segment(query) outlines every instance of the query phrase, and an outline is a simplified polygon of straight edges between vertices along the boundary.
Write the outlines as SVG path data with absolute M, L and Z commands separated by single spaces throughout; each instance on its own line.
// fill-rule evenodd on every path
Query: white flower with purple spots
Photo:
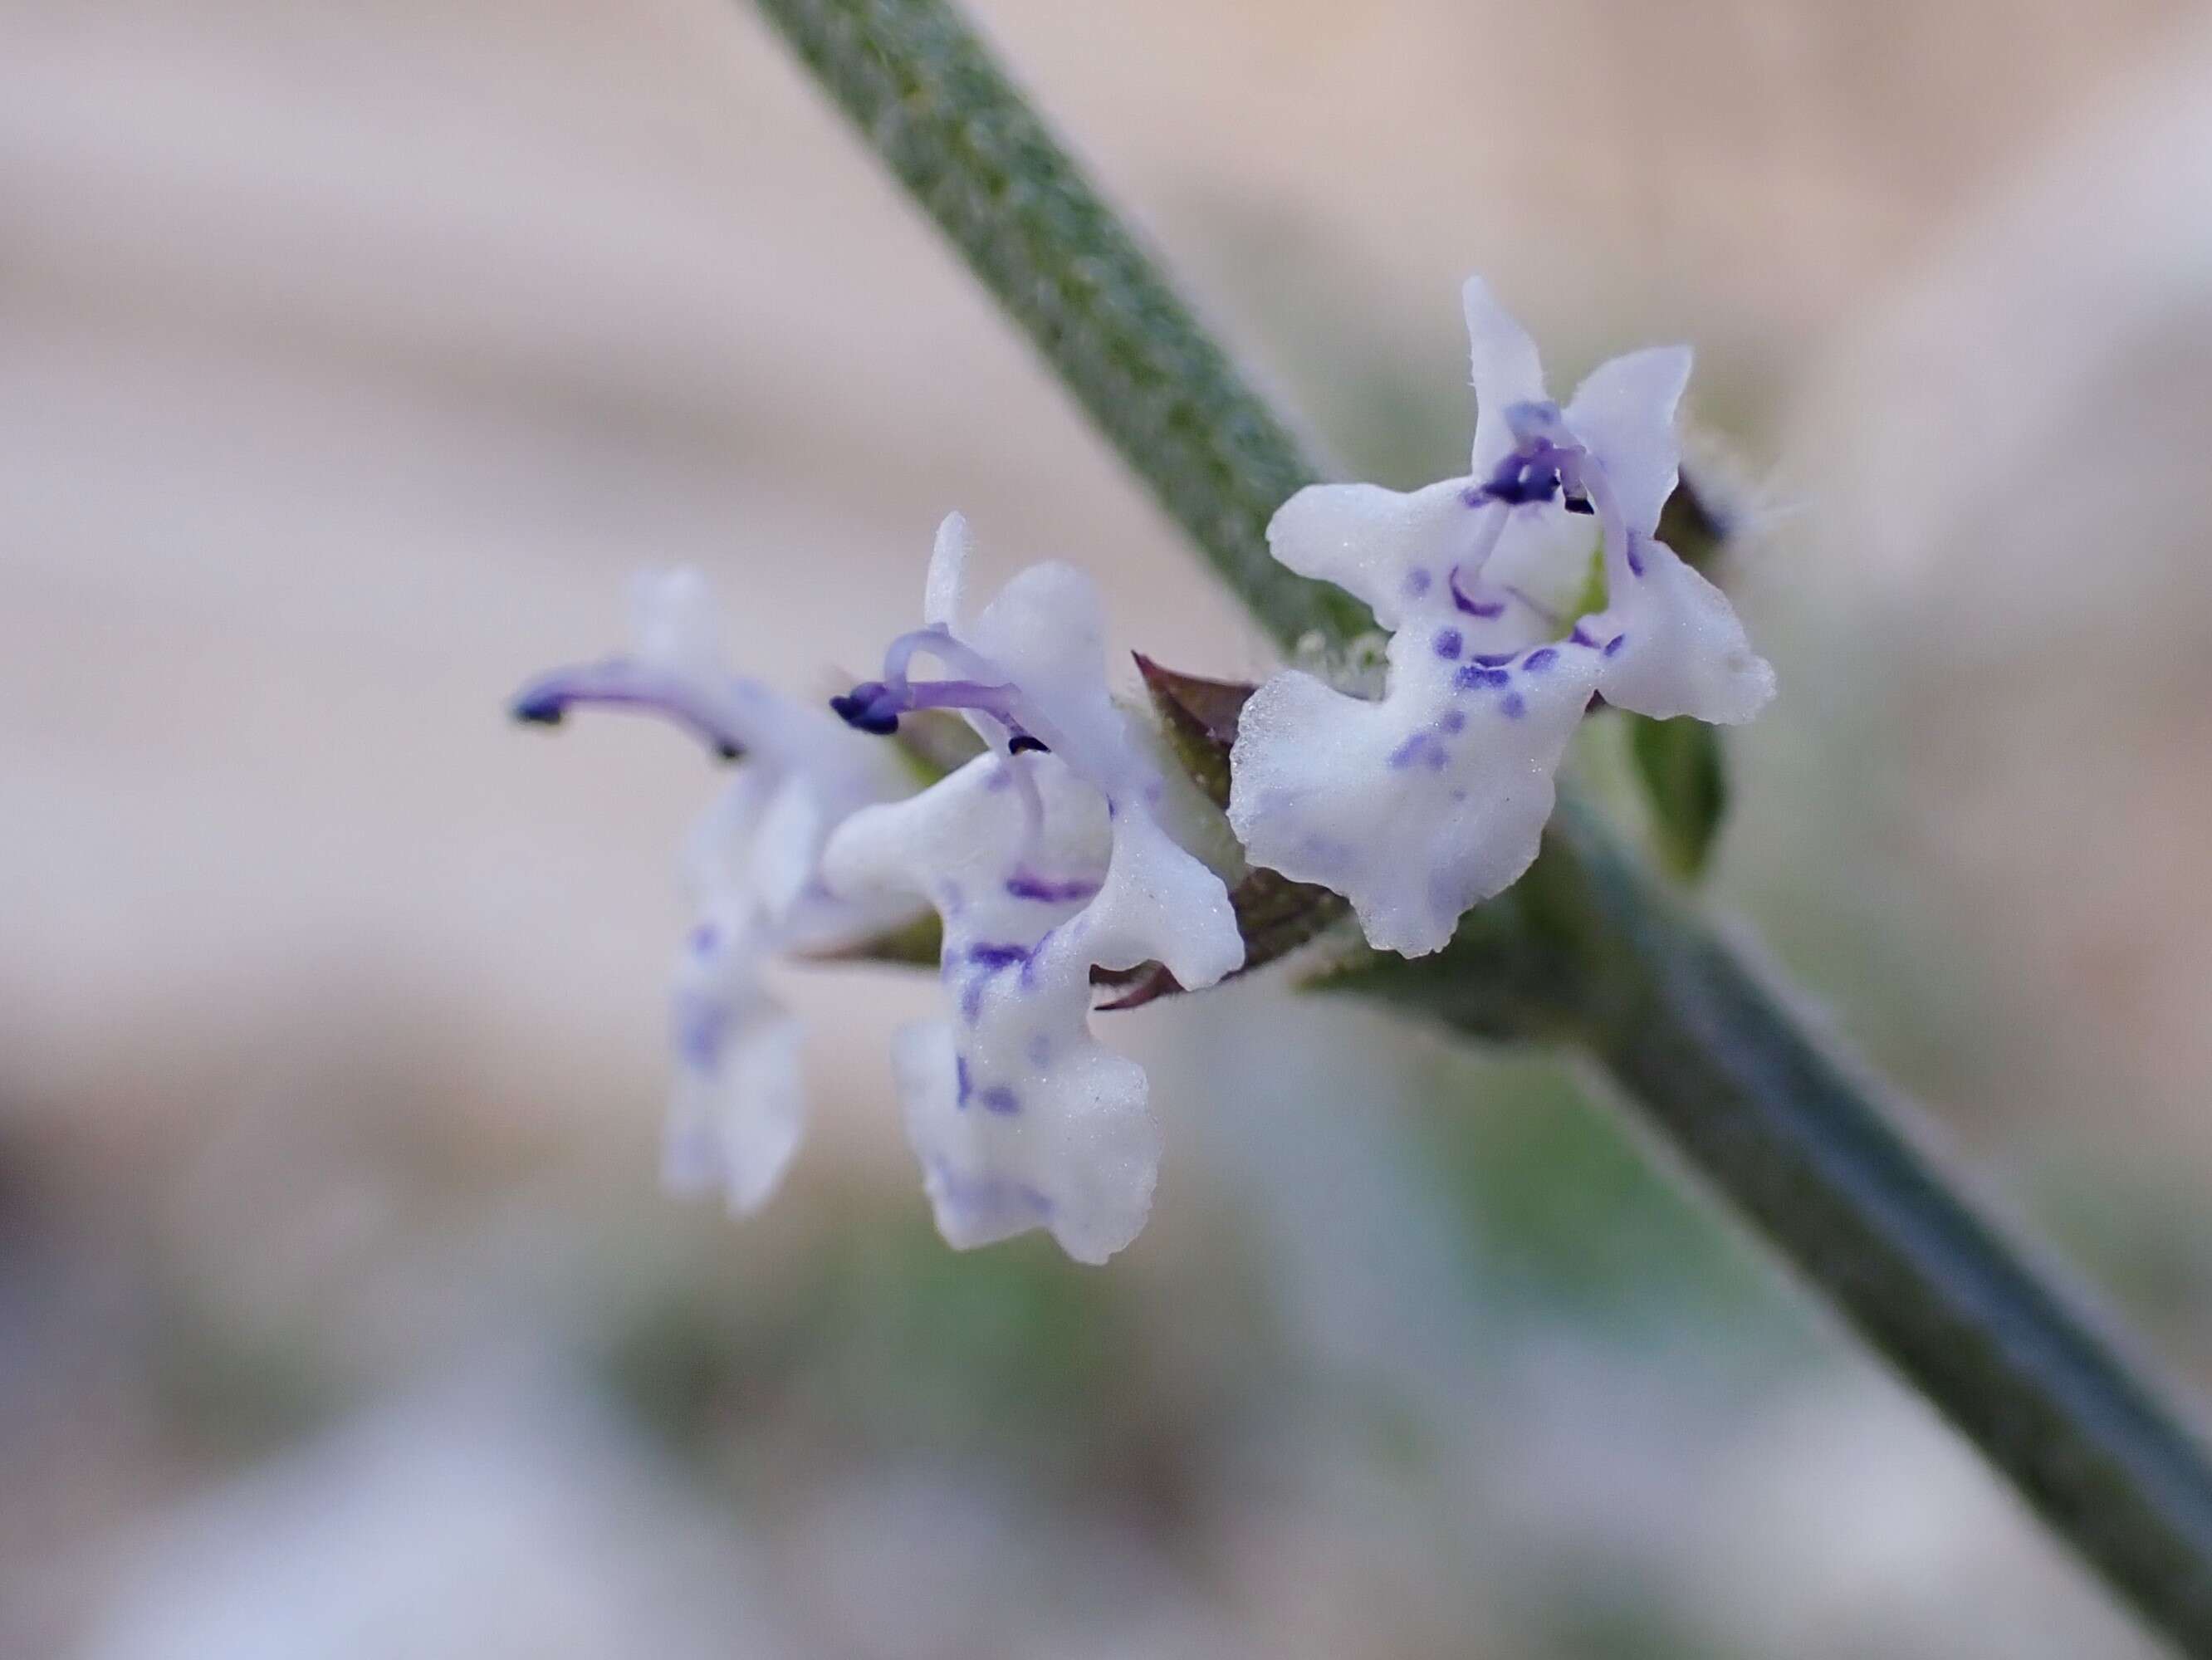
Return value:
M 1463 289 L 1478 410 L 1470 474 L 1405 495 L 1368 484 L 1310 486 L 1287 502 L 1268 526 L 1271 552 L 1292 571 L 1337 584 L 1367 603 L 1390 638 L 1387 693 L 1374 702 L 1345 695 L 1297 671 L 1274 676 L 1245 705 L 1232 757 L 1231 824 L 1253 862 L 1345 895 L 1374 946 L 1415 956 L 1441 949 L 1468 909 L 1513 883 L 1534 860 L 1555 798 L 1553 775 L 1593 695 L 1640 714 L 1736 724 L 1752 719 L 1774 694 L 1774 678 L 1721 593 L 1655 538 L 1661 509 L 1676 483 L 1680 452 L 1674 419 L 1692 362 L 1687 348 L 1656 348 L 1617 357 L 1592 372 L 1564 409 L 1548 399 L 1534 344 L 1475 277 Z
M 799 1024 L 766 989 L 761 970 L 772 956 L 834 950 L 859 943 L 920 909 L 884 903 L 858 904 L 830 896 L 818 877 L 819 855 L 832 829 L 856 809 L 910 792 L 915 781 L 895 753 L 859 737 L 816 706 L 799 704 L 724 670 L 714 644 L 711 607 L 703 578 L 689 570 L 639 576 L 632 585 L 633 642 L 629 653 L 547 674 L 523 690 L 512 706 L 519 719 L 555 724 L 574 707 L 626 708 L 671 719 L 720 757 L 741 763 L 735 777 L 690 835 L 682 865 L 694 922 L 675 970 L 671 1010 L 676 1072 L 664 1146 L 664 1179 L 676 1191 L 720 1191 L 735 1213 L 751 1213 L 774 1192 L 802 1139 L 805 1113 Z
M 882 681 L 865 684 L 832 704 L 856 728 L 886 733 L 910 710 L 959 708 L 994 748 L 913 799 L 862 810 L 837 829 L 823 858 L 825 879 L 841 894 L 918 896 L 943 918 L 942 977 L 952 1006 L 948 1018 L 909 1025 L 897 1037 L 893 1064 L 908 1129 L 942 1234 L 956 1247 L 973 1247 L 1042 1226 L 1077 1260 L 1099 1263 L 1133 1239 L 1148 1214 L 1160 1152 L 1143 1069 L 1099 1044 L 1090 1031 L 1093 969 L 1125 970 L 1157 959 L 1188 988 L 1212 984 L 1243 964 L 1243 946 L 1223 882 L 1164 828 L 1168 785 L 1138 733 L 1109 696 L 1099 598 L 1087 576 L 1062 563 L 1032 565 L 971 617 L 962 602 L 968 531 L 957 514 L 940 527 L 926 587 L 924 628 L 892 643 Z M 918 681 L 908 671 L 919 659 L 933 659 L 953 678 Z

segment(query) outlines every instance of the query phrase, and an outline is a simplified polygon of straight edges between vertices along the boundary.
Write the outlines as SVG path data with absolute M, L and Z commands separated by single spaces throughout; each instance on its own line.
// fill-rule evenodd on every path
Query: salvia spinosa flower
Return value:
M 1387 690 L 1378 700 L 1351 696 L 1295 670 L 1271 678 L 1244 706 L 1232 759 L 1231 824 L 1253 862 L 1346 896 L 1373 946 L 1414 956 L 1442 948 L 1466 909 L 1514 882 L 1534 860 L 1555 798 L 1553 775 L 1582 717 L 1595 697 L 1650 716 L 1737 723 L 1752 719 L 1773 695 L 1774 681 L 1722 593 L 1655 538 L 1660 513 L 1678 477 L 1675 411 L 1691 368 L 1687 348 L 1649 349 L 1612 359 L 1589 375 L 1564 409 L 1548 399 L 1534 344 L 1475 277 L 1463 289 L 1478 412 L 1470 473 L 1406 495 L 1369 484 L 1312 485 L 1290 499 L 1270 522 L 1270 550 L 1288 569 L 1339 585 L 1367 603 L 1390 638 Z
M 907 793 L 916 781 L 896 753 L 855 734 L 817 706 L 798 703 L 722 667 L 706 584 L 694 570 L 642 575 L 632 584 L 633 644 L 629 653 L 549 673 L 525 688 L 511 705 L 519 719 L 554 724 L 575 707 L 627 708 L 670 719 L 738 770 L 690 836 L 681 865 L 693 920 L 672 979 L 671 1016 L 675 1077 L 664 1146 L 664 1178 L 679 1192 L 720 1191 L 740 1214 L 755 1209 L 773 1193 L 800 1142 L 805 1115 L 799 1025 L 764 986 L 761 970 L 773 956 L 838 950 L 872 936 L 918 909 L 878 899 L 860 903 L 831 896 L 819 879 L 818 859 L 831 829 L 858 808 Z
M 892 642 L 881 679 L 862 684 L 833 705 L 858 730 L 888 733 L 912 710 L 958 708 L 992 747 L 918 796 L 860 810 L 837 829 L 824 852 L 823 873 L 833 891 L 853 897 L 918 896 L 943 919 L 941 976 L 951 1006 L 945 1017 L 907 1026 L 896 1038 L 894 1071 L 910 1139 L 943 1236 L 965 1248 L 1042 1226 L 1077 1260 L 1100 1262 L 1134 1238 L 1149 1212 L 1160 1152 L 1143 1068 L 1101 1045 L 1090 1031 L 1093 973 L 1159 962 L 1187 988 L 1212 985 L 1243 964 L 1244 949 L 1223 881 L 1169 831 L 1170 787 L 1146 741 L 1109 695 L 1100 602 L 1089 578 L 1064 563 L 1031 565 L 972 614 L 963 593 L 970 538 L 958 514 L 940 526 L 926 585 L 924 627 Z M 932 659 L 949 678 L 917 680 L 910 671 Z

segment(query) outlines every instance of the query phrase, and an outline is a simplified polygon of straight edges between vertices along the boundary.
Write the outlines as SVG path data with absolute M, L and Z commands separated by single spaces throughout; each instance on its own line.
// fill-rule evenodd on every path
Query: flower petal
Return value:
M 1641 573 L 1619 583 L 1605 614 L 1584 621 L 1583 628 L 1601 641 L 1606 654 L 1598 687 L 1608 702 L 1659 720 L 1684 715 L 1717 724 L 1742 724 L 1754 718 L 1776 695 L 1776 679 L 1772 667 L 1753 650 L 1735 608 L 1719 589 L 1660 542 L 1638 543 Z
M 1473 380 L 1477 403 L 1477 419 L 1469 472 L 1477 480 L 1486 479 L 1516 445 L 1507 416 L 1517 405 L 1545 403 L 1548 398 L 1537 346 L 1522 325 L 1498 304 L 1488 286 L 1480 277 L 1470 277 L 1462 287 L 1462 303 L 1469 337 Z
M 1581 646 L 1540 647 L 1508 665 L 1485 665 L 1437 654 L 1430 640 L 1405 632 L 1392 639 L 1390 693 L 1379 702 L 1346 696 L 1295 671 L 1267 681 L 1245 705 L 1233 754 L 1230 817 L 1252 860 L 1294 879 L 1322 885 L 1349 898 L 1371 945 L 1411 956 L 1441 949 L 1467 909 L 1510 885 L 1533 860 L 1556 796 L 1553 777 L 1597 679 L 1599 653 Z
M 752 1213 L 775 1192 L 802 1138 L 805 1115 L 799 1022 L 768 995 L 757 979 L 763 942 L 722 921 L 702 921 L 679 965 L 671 1005 L 677 1068 L 664 1141 L 664 1183 L 673 1191 L 690 1195 L 720 1189 L 738 1214 Z
M 963 515 L 955 511 L 942 520 L 936 535 L 926 582 L 923 610 L 925 624 L 958 630 L 966 569 L 974 545 L 972 534 Z
M 1134 1239 L 1148 1216 L 1160 1155 L 1159 1136 L 1147 1104 L 1144 1069 L 1084 1036 L 1069 1039 L 1052 1069 L 1026 1084 L 1011 1112 L 984 1104 L 965 1075 L 955 1029 L 948 1021 L 909 1025 L 895 1038 L 893 1061 L 909 1140 L 919 1159 L 939 1231 L 957 1250 L 976 1247 L 1044 1226 L 1073 1260 L 1101 1264 Z
M 1148 848 L 1158 828 L 1136 814 L 1133 832 L 1109 821 L 1103 797 L 1056 754 L 981 757 L 909 801 L 866 810 L 839 828 L 824 855 L 825 875 L 844 892 L 897 889 L 925 894 L 944 918 L 943 978 L 956 1018 L 908 1029 L 895 1051 L 895 1070 L 909 1133 L 945 1238 L 963 1248 L 1044 1226 L 1079 1261 L 1100 1262 L 1135 1236 L 1148 1207 L 1158 1154 L 1141 1067 L 1104 1049 L 1090 1033 L 1091 969 L 1111 946 L 1151 954 L 1150 913 L 1124 889 L 1108 894 L 1113 863 L 1171 885 L 1182 879 L 1173 862 Z M 1015 783 L 1024 778 L 1034 793 L 1034 820 Z
M 1161 962 L 1187 990 L 1213 985 L 1244 964 L 1244 946 L 1228 892 L 1220 878 L 1171 838 L 1156 818 L 1144 812 L 1133 811 L 1115 816 L 1110 861 L 1102 888 L 1082 916 L 1082 941 L 1091 962 L 1108 970 L 1127 970 L 1150 959 Z
M 1675 425 L 1676 411 L 1692 369 L 1692 354 L 1686 345 L 1646 349 L 1617 356 L 1599 366 L 1581 384 L 1564 415 L 1565 424 L 1601 464 L 1628 531 L 1646 538 L 1654 533 L 1662 508 L 1677 483 L 1680 448 Z
M 1449 603 L 1448 587 L 1455 565 L 1470 556 L 1480 534 L 1482 507 L 1470 508 L 1464 496 L 1470 481 L 1449 480 L 1406 494 L 1365 483 L 1311 485 L 1296 493 L 1273 516 L 1267 531 L 1270 550 L 1276 561 L 1298 574 L 1334 584 L 1365 602 L 1384 629 L 1396 629 L 1407 615 Z
M 702 574 L 692 567 L 637 572 L 630 580 L 628 595 L 634 656 L 667 672 L 712 682 L 723 678 L 710 589 Z

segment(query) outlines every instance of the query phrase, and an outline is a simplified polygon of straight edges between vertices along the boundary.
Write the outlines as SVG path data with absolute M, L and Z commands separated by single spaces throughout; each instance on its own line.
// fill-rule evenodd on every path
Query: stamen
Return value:
M 557 727 L 572 707 L 595 707 L 659 714 L 692 733 L 722 759 L 737 760 L 748 748 L 728 710 L 695 683 L 618 658 L 556 671 L 525 687 L 509 706 L 513 718 L 524 722 Z

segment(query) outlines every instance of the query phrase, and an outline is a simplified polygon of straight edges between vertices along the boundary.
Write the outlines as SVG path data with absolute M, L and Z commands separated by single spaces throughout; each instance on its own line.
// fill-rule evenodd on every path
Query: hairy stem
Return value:
M 2212 1657 L 2212 1465 L 2075 1308 L 1968 1207 L 1931 1162 L 1894 1128 L 1881 1093 L 1836 1060 L 1774 993 L 1584 812 L 1568 803 L 1534 871 L 1508 895 L 1474 913 L 1447 952 L 1415 964 L 1381 957 L 1337 983 L 1416 1007 L 1476 1036 L 1540 1037 L 1580 1044 L 1609 1070 L 1644 1115 L 1758 1232 L 1975 1444 L 2054 1529 L 2187 1652 Z M 1283 499 L 1318 476 L 1283 421 L 1255 393 L 946 0 L 762 0 L 758 3 L 1011 313 L 1130 465 L 1261 621 L 1285 644 L 1316 629 L 1341 642 L 1366 621 L 1345 596 L 1291 575 L 1267 557 L 1264 526 Z
M 1291 575 L 1268 558 L 1264 531 L 1277 506 L 1319 474 L 1286 426 L 1249 386 L 1125 226 L 1012 85 L 957 11 L 946 4 L 761 0 L 761 6 L 1019 325 L 1157 497 L 1267 629 L 1286 646 L 1310 630 L 1341 638 L 1368 625 L 1364 609 L 1337 589 Z

